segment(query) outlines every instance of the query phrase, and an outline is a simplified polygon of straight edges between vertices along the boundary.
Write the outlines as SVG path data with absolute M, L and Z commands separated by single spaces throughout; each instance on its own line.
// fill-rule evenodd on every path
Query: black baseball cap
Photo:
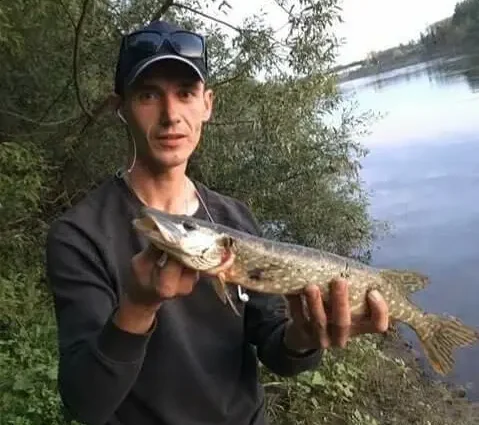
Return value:
M 205 38 L 201 35 L 184 29 L 166 21 L 159 20 L 151 23 L 141 29 L 124 36 L 122 40 L 116 69 L 115 82 L 115 92 L 120 95 L 124 93 L 124 88 L 132 84 L 141 73 L 152 64 L 167 59 L 180 61 L 190 66 L 204 83 L 207 77 L 207 52 Z

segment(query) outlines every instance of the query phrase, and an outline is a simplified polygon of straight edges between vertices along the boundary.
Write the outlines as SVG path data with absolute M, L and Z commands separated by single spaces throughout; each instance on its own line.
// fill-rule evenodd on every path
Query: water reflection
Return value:
M 465 55 L 460 57 L 442 60 L 437 62 L 430 67 L 426 68 L 427 75 L 432 79 L 440 84 L 447 85 L 459 79 L 466 81 L 473 93 L 479 91 L 479 54 L 474 55 Z
M 410 83 L 423 78 L 426 75 L 430 83 L 435 83 L 439 85 L 448 85 L 463 81 L 467 83 L 471 91 L 475 92 L 479 91 L 479 51 L 477 53 L 459 56 L 446 56 L 392 70 L 344 82 L 341 85 L 345 92 L 349 92 L 354 88 L 361 86 L 364 88 L 372 87 L 375 91 L 380 91 L 390 86 L 395 86 L 403 82 Z
M 360 111 L 371 110 L 387 115 L 370 128 L 371 133 L 361 140 L 370 150 L 370 154 L 362 163 L 361 177 L 372 196 L 370 210 L 373 217 L 391 223 L 393 234 L 378 242 L 381 249 L 373 251 L 373 264 L 388 267 L 417 269 L 431 276 L 431 285 L 425 290 L 415 294 L 413 299 L 428 311 L 455 315 L 468 324 L 479 327 L 479 310 L 476 305 L 479 295 L 479 163 L 479 54 L 443 58 L 345 82 L 340 86 L 343 93 L 356 99 Z M 456 366 L 454 373 L 445 380 L 470 387 L 469 397 L 479 401 L 479 345 L 455 352 Z M 420 351 L 415 336 L 408 334 L 414 346 Z

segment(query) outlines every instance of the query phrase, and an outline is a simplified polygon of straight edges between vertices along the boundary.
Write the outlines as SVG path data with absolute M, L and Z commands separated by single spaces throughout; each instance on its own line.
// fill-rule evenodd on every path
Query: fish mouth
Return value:
M 188 264 L 198 263 L 202 263 L 203 267 L 207 268 L 207 262 L 212 260 L 205 258 L 213 256 L 213 262 L 218 253 L 218 241 L 216 235 L 208 234 L 203 232 L 192 223 L 186 220 L 179 223 L 173 220 L 164 219 L 158 214 L 150 214 L 140 219 L 135 219 L 133 222 L 135 228 L 146 236 L 146 237 L 155 247 L 172 255 L 176 258 Z
M 135 219 L 133 223 L 136 229 L 144 233 L 147 237 L 157 248 L 165 250 L 172 249 L 176 249 L 181 246 L 181 242 L 185 235 L 178 226 L 173 223 L 168 221 L 160 222 L 149 215 L 141 219 Z

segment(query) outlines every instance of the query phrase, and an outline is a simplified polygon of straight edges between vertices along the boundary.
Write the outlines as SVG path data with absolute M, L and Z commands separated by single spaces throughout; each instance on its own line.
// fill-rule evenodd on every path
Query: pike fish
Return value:
M 364 314 L 367 310 L 366 296 L 368 291 L 377 289 L 388 303 L 390 320 L 402 322 L 412 328 L 418 337 L 426 357 L 436 372 L 442 375 L 450 373 L 454 366 L 453 351 L 457 348 L 471 345 L 479 340 L 479 331 L 466 325 L 454 317 L 426 313 L 409 299 L 409 294 L 424 288 L 428 285 L 428 277 L 416 271 L 376 268 L 355 260 L 317 249 L 263 238 L 219 224 L 186 216 L 169 214 L 145 207 L 141 216 L 133 221 L 133 227 L 158 249 L 165 252 L 187 267 L 214 277 L 215 290 L 224 303 L 228 302 L 235 312 L 239 314 L 225 285 L 232 284 L 239 285 L 252 291 L 282 295 L 299 294 L 307 284 L 314 284 L 319 286 L 323 300 L 328 303 L 329 283 L 335 277 L 345 277 L 349 283 L 349 298 L 352 314 Z

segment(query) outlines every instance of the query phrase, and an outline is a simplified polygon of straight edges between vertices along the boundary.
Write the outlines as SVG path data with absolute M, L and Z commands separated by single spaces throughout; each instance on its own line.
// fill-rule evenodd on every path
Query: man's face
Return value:
M 137 146 L 137 158 L 153 172 L 161 172 L 180 166 L 186 166 L 187 161 L 199 143 L 203 122 L 210 118 L 212 106 L 212 94 L 210 90 L 206 90 L 204 85 L 191 68 L 181 62 L 165 60 L 149 67 L 138 79 L 126 94 L 123 107 Z

